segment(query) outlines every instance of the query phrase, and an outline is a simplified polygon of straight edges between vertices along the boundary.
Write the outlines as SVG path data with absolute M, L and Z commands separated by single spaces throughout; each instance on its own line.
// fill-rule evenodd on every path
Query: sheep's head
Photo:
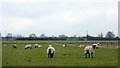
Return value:
M 96 45 L 92 45 L 93 49 L 97 48 L 96 47 Z
M 93 44 L 92 46 L 94 50 L 95 48 L 98 49 L 98 45 L 97 44 Z

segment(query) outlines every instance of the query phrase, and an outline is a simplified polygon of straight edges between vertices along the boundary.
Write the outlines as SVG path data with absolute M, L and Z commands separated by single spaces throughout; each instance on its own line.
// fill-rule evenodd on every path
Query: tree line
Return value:
M 3 40 L 119 40 L 119 37 L 114 35 L 116 34 L 113 33 L 113 32 L 109 31 L 108 31 L 104 37 L 102 33 L 100 33 L 97 37 L 91 36 L 88 34 L 86 36 L 80 37 L 81 36 L 77 37 L 78 36 L 74 35 L 70 37 L 67 36 L 63 34 L 59 35 L 58 36 L 58 37 L 53 35 L 51 36 L 46 36 L 45 34 L 41 34 L 38 38 L 37 35 L 34 33 L 30 34 L 29 37 L 27 37 L 20 35 L 14 35 L 11 33 L 6 33 L 8 34 L 4 37 L 3 38 L 1 34 L 2 41 Z

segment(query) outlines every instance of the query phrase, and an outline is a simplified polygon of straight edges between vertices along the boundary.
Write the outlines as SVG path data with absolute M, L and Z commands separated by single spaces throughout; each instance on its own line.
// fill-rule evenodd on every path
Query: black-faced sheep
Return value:
M 13 48 L 17 48 L 17 45 L 15 44 L 13 44 Z
M 26 45 L 25 47 L 25 51 L 27 49 L 32 49 L 32 45 Z
M 38 45 L 38 48 L 41 48 L 42 46 L 43 45 Z
M 53 46 L 52 48 L 52 45 L 49 45 L 49 47 L 47 49 L 48 58 L 53 58 L 55 50 Z
M 93 59 L 93 54 L 95 49 L 97 45 L 95 44 L 91 45 L 93 46 L 87 46 L 84 48 L 85 58 L 87 58 L 87 54 L 90 59 L 90 54 Z
M 6 46 L 6 44 L 2 45 L 5 46 Z
M 34 44 L 34 47 L 37 48 L 38 48 L 38 44 Z
M 66 47 L 68 45 L 64 44 L 63 47 Z

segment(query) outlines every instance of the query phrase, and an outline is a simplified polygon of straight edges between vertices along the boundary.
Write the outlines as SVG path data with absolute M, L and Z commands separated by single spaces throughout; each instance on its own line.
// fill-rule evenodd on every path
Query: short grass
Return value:
M 117 66 L 118 64 L 118 49 L 112 48 L 99 48 L 99 49 L 95 51 L 94 56 L 94 58 L 89 58 L 91 59 L 87 58 L 88 59 L 84 58 L 84 56 L 83 49 L 85 48 L 81 48 L 77 46 L 71 46 L 65 47 L 67 48 L 60 46 L 62 45 L 58 45 L 52 44 L 54 48 L 55 46 L 56 51 L 54 57 L 55 58 L 47 58 L 46 50 L 49 44 L 41 44 L 42 46 L 42 48 L 34 48 L 30 50 L 24 50 L 24 46 L 27 44 L 18 44 L 18 48 L 17 49 L 13 49 L 11 44 L 7 44 L 7 46 L 3 46 L 2 49 L 3 47 L 2 58 L 3 56 L 2 61 L 3 59 L 2 64 L 4 66 Z

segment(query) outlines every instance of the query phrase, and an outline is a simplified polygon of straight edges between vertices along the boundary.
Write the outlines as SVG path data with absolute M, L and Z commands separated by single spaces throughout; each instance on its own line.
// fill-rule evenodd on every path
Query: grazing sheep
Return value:
M 47 49 L 48 58 L 53 58 L 55 50 L 53 46 L 52 48 L 52 45 L 49 45 L 49 47 Z
M 26 45 L 25 48 L 25 50 L 29 48 L 30 49 L 32 49 L 32 45 Z
M 90 54 L 93 59 L 93 54 L 96 47 L 96 44 L 91 45 L 93 46 L 87 46 L 84 48 L 85 58 L 87 58 L 87 53 L 89 56 L 90 59 Z
M 38 48 L 38 44 L 34 44 L 34 47 L 37 48 Z
M 15 44 L 13 44 L 13 48 L 17 48 L 17 45 Z
M 66 47 L 68 45 L 64 44 L 63 47 Z
M 85 45 L 79 45 L 79 47 L 83 47 Z
M 5 46 L 6 46 L 6 44 L 2 45 Z
M 41 48 L 42 46 L 43 45 L 38 45 L 38 48 Z

